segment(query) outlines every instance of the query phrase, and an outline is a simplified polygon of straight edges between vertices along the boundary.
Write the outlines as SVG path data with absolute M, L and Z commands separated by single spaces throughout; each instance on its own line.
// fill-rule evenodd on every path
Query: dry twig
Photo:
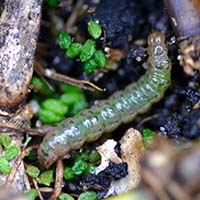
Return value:
M 7 178 L 6 185 L 6 187 L 10 187 L 13 181 L 15 175 L 17 171 L 20 164 L 27 154 L 28 153 L 33 150 L 38 148 L 38 145 L 34 145 L 36 146 L 31 146 L 29 147 L 23 151 L 21 153 L 18 157 L 9 174 Z
M 62 186 L 63 178 L 64 169 L 62 160 L 58 160 L 57 162 L 56 173 L 56 179 L 54 188 L 54 192 L 53 193 L 49 199 L 49 200 L 53 200 L 57 199 L 60 194 L 62 190 Z

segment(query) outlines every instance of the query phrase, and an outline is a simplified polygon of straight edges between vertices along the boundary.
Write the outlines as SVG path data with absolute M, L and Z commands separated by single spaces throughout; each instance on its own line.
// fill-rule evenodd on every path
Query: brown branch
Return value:
M 49 200 L 53 200 L 57 199 L 60 194 L 62 190 L 63 177 L 64 169 L 62 160 L 58 160 L 57 162 L 56 173 L 56 179 L 54 188 L 54 192 L 53 193 L 49 199 Z
M 180 65 L 184 67 L 183 68 L 186 74 L 193 75 L 194 70 L 200 70 L 200 0 L 164 0 L 165 4 L 167 8 L 167 10 L 172 21 L 172 23 L 176 36 L 180 50 Z
M 177 37 L 185 37 L 192 36 L 196 35 L 200 33 L 200 1 L 198 0 L 164 0 L 168 12 L 172 22 L 173 27 Z
M 10 187 L 12 183 L 16 173 L 22 161 L 25 157 L 27 154 L 28 153 L 33 150 L 38 148 L 38 145 L 36 145 L 34 146 L 28 147 L 28 148 L 21 152 L 21 153 L 18 157 L 9 174 L 6 181 L 6 187 Z
M 34 179 L 32 179 L 34 186 L 38 193 L 39 198 L 40 200 L 44 200 L 44 198 L 42 196 L 40 191 L 36 180 Z
M 67 21 L 65 25 L 65 31 L 68 33 L 72 34 L 74 33 L 73 28 L 72 28 L 76 21 L 78 16 L 78 12 L 82 6 L 84 2 L 84 0 L 78 0 L 76 5 L 73 11 Z
M 103 92 L 107 89 L 103 89 L 97 86 L 89 81 L 85 80 L 78 80 L 62 74 L 57 73 L 49 69 L 44 69 L 44 68 L 39 62 L 35 61 L 35 68 L 36 72 L 51 79 L 61 82 L 67 83 L 81 88 L 87 90 L 93 91 L 96 90 L 102 92 Z

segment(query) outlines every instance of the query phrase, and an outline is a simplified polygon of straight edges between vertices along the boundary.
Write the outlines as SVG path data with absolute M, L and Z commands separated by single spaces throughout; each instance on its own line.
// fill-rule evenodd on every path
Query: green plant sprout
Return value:
M 83 70 L 86 74 L 90 74 L 93 73 L 96 68 L 102 68 L 105 66 L 106 62 L 106 58 L 105 53 L 101 50 L 97 50 L 96 47 L 96 42 L 95 40 L 97 39 L 101 36 L 102 32 L 102 29 L 98 22 L 92 21 L 92 20 L 88 22 L 88 28 L 87 28 L 89 33 L 94 39 L 89 39 L 83 44 L 72 42 L 71 36 L 67 33 L 65 32 L 61 32 L 59 36 L 59 42 L 60 48 L 61 48 L 66 51 L 66 53 L 67 57 L 72 58 L 79 56 L 80 61 L 83 63 Z
M 38 93 L 35 97 L 35 98 L 39 103 L 39 105 L 38 116 L 41 121 L 47 124 L 54 124 L 62 121 L 65 117 L 69 117 L 73 116 L 79 112 L 83 109 L 85 109 L 88 105 L 87 101 L 84 94 L 81 89 L 77 87 L 65 84 L 66 83 L 60 83 L 56 85 L 57 89 L 59 93 L 52 92 L 44 82 L 39 78 L 35 76 L 33 76 L 31 83 L 38 88 L 39 91 L 45 91 L 45 94 L 48 95 L 48 99 L 46 99 Z M 0 136 L 0 142 L 2 140 L 6 141 L 2 144 L 6 146 L 7 146 L 9 142 L 9 138 L 1 138 Z
M 4 133 L 0 133 L 0 144 L 2 156 L 0 156 L 0 174 L 8 174 L 10 172 L 11 168 L 9 161 L 11 161 L 16 158 L 19 154 L 20 152 L 20 148 L 18 146 L 14 145 L 12 145 L 12 140 L 10 136 L 8 134 Z

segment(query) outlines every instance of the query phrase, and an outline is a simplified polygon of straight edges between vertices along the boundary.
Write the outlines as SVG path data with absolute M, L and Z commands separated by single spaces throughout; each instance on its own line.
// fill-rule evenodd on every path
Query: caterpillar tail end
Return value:
M 43 148 L 39 147 L 38 152 L 38 161 L 40 166 L 47 169 L 55 162 L 57 161 L 59 157 L 51 152 L 51 154 L 50 154 L 42 149 Z

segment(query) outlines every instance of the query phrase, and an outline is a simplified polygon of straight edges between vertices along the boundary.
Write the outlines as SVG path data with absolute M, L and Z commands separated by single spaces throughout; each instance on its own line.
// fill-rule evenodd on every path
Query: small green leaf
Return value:
M 79 152 L 77 156 L 76 157 L 77 160 L 79 158 L 85 161 L 88 161 L 89 159 L 89 153 L 91 153 L 87 150 L 82 150 L 84 151 Z
M 36 76 L 33 76 L 31 80 L 31 83 L 35 86 L 41 90 L 45 92 L 45 94 L 49 95 L 53 93 L 52 92 L 49 88 L 44 81 Z
M 89 74 L 93 73 L 97 66 L 96 62 L 92 59 L 88 60 L 88 61 L 84 63 L 83 67 L 83 71 L 87 74 Z
M 91 191 L 87 191 L 89 192 L 85 192 L 81 193 L 78 199 L 79 200 L 97 200 L 97 196 L 95 192 Z
M 91 151 L 89 155 L 89 161 L 92 163 L 96 163 L 100 161 L 101 159 L 101 158 L 100 154 L 96 151 Z
M 31 189 L 29 190 L 24 193 L 26 198 L 28 199 L 26 200 L 35 200 L 36 198 L 37 196 L 38 198 L 38 194 L 37 190 L 33 189 Z
M 82 96 L 82 95 L 81 93 L 77 93 L 73 92 L 74 93 L 66 93 L 62 95 L 61 96 L 60 100 L 65 104 L 69 106 L 75 105 L 75 104 L 79 102 Z
M 67 57 L 72 58 L 74 58 L 79 55 L 81 51 L 82 45 L 78 43 L 72 43 L 69 47 L 66 52 Z
M 59 83 L 59 87 L 62 92 L 67 93 L 82 93 L 82 90 L 79 88 L 75 86 L 70 85 L 65 83 Z
M 11 142 L 12 141 L 10 136 L 8 134 L 4 133 L 3 133 L 1 134 L 0 135 L 0 144 L 6 148 L 8 148 L 10 146 Z
M 66 180 L 70 180 L 74 178 L 75 176 L 74 172 L 73 172 L 72 168 L 68 167 L 65 167 L 64 170 L 64 177 Z
M 8 174 L 10 172 L 11 168 L 8 162 L 5 158 L 1 157 L 0 158 L 0 173 L 4 174 Z
M 93 58 L 97 65 L 102 68 L 105 66 L 106 62 L 106 58 L 104 52 L 101 50 L 99 50 L 95 52 Z
M 39 117 L 39 119 L 45 123 L 50 124 L 61 122 L 64 118 L 65 117 L 56 114 L 50 111 L 46 110 L 42 108 L 40 108 L 38 113 Z
M 155 135 L 155 133 L 149 129 L 144 129 L 143 132 L 143 140 L 145 147 L 147 147 L 151 144 L 152 140 Z
M 73 171 L 75 175 L 81 175 L 85 173 L 88 168 L 88 164 L 84 161 L 81 159 L 76 159 L 76 160 L 72 168 Z
M 50 111 L 56 114 L 57 115 L 65 115 L 68 111 L 68 107 L 59 100 L 55 99 L 48 99 L 42 103 L 42 107 L 46 110 Z
M 64 32 L 61 32 L 59 35 L 59 42 L 60 48 L 65 49 L 63 50 L 67 50 L 71 44 L 72 42 L 71 37 L 68 33 Z
M 102 32 L 101 25 L 100 27 L 99 23 L 96 22 L 91 20 L 88 24 L 88 31 L 91 36 L 95 39 L 97 39 L 101 36 Z
M 9 147 L 8 147 L 6 151 L 5 152 L 5 158 L 10 161 L 11 160 L 12 160 L 17 157 L 20 151 L 19 147 L 18 147 L 14 145 Z
M 36 167 L 31 165 L 29 165 L 26 170 L 26 173 L 31 177 L 36 179 L 39 175 L 40 174 L 40 170 Z
M 86 108 L 88 105 L 88 104 L 85 98 L 84 97 L 80 99 L 80 101 L 75 104 L 74 105 L 72 109 L 69 113 L 69 116 L 73 116 L 78 113 L 82 110 Z
M 58 199 L 59 200 L 73 200 L 75 199 L 68 194 L 64 193 L 60 195 Z
M 80 56 L 80 60 L 83 62 L 86 62 L 87 61 L 92 57 L 96 50 L 96 44 L 94 40 L 88 39 L 84 44 L 81 50 Z
M 38 183 L 41 184 L 48 186 L 50 186 L 52 182 L 54 182 L 53 174 L 53 170 L 49 170 L 47 171 L 46 171 L 42 173 L 41 174 L 37 179 Z
M 151 137 L 155 136 L 155 134 L 152 130 L 148 129 L 144 129 L 143 132 L 143 137 Z

